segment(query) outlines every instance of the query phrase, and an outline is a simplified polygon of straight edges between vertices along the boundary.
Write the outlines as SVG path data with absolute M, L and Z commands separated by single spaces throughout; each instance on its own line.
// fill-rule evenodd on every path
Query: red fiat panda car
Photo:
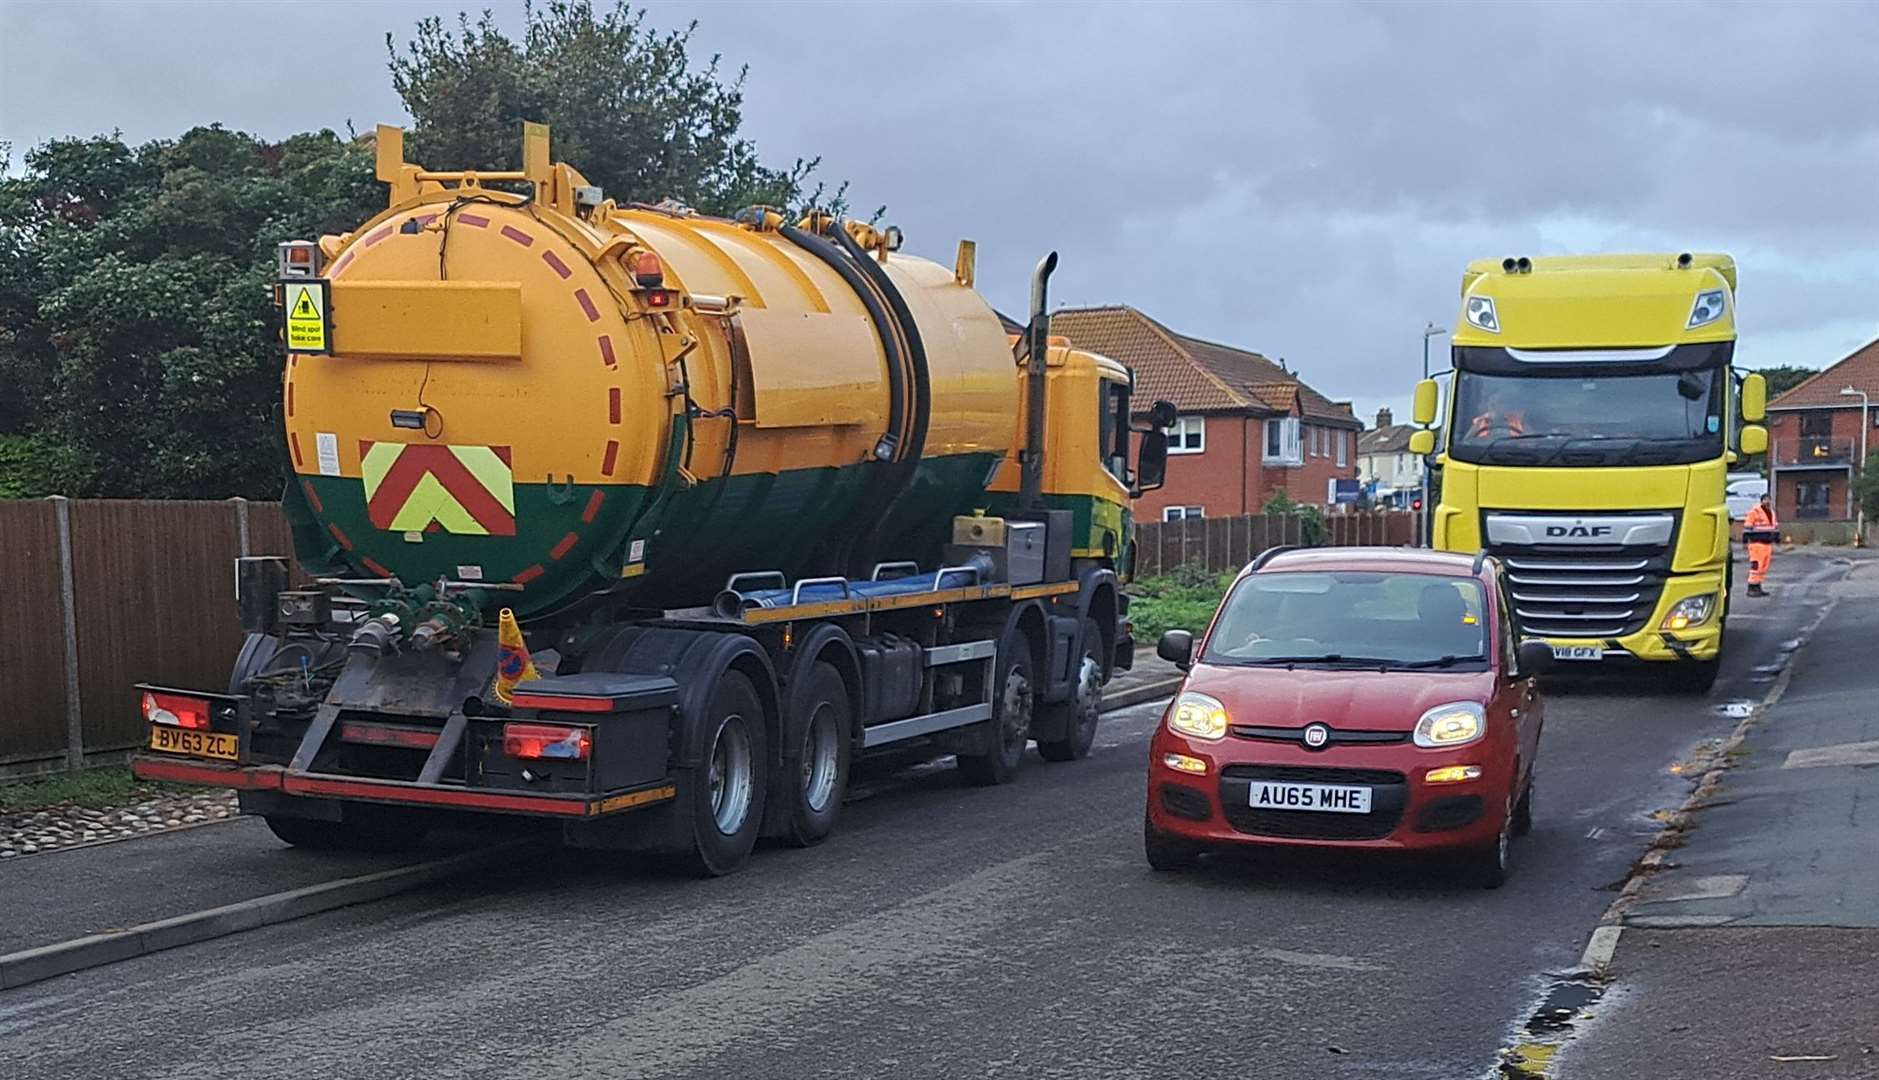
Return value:
M 1174 629 L 1164 635 L 1157 651 L 1188 673 L 1151 741 L 1145 833 L 1146 858 L 1156 870 L 1185 869 L 1206 850 L 1242 845 L 1429 851 L 1458 854 L 1481 884 L 1496 888 L 1507 875 L 1510 838 L 1531 825 L 1533 772 L 1544 716 L 1534 676 L 1553 659 L 1541 641 L 1518 646 L 1496 563 L 1484 558 L 1412 548 L 1270 550 L 1239 574 L 1202 638 Z

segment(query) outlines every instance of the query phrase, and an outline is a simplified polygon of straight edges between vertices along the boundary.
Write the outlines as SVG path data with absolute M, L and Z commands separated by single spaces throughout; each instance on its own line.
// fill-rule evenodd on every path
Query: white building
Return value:
M 1368 489 L 1372 489 L 1375 502 L 1406 507 L 1420 489 L 1422 472 L 1422 459 L 1409 451 L 1409 439 L 1417 427 L 1408 424 L 1394 425 L 1391 409 L 1383 408 L 1378 411 L 1375 427 L 1361 433 L 1358 438 L 1356 457 L 1360 482 Z

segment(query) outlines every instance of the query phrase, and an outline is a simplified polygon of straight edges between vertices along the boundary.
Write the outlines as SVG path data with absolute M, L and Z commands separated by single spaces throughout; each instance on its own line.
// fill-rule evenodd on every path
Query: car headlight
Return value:
M 1210 741 L 1218 741 L 1226 735 L 1229 721 L 1223 705 L 1217 700 L 1204 694 L 1185 692 L 1179 696 L 1168 716 L 1167 724 L 1171 731 L 1190 737 Z
M 1726 311 L 1726 290 L 1711 290 L 1700 293 L 1696 298 L 1687 324 L 1686 329 L 1694 329 L 1714 322 L 1721 318 Z
M 1466 320 L 1470 325 L 1488 332 L 1499 334 L 1500 327 L 1494 302 L 1490 297 L 1468 297 L 1465 303 L 1464 312 Z
M 1702 625 L 1709 620 L 1715 609 L 1715 594 L 1705 594 L 1685 598 L 1674 605 L 1661 624 L 1663 630 L 1678 630 Z
M 1426 711 L 1420 718 L 1412 736 L 1415 745 L 1426 748 L 1448 748 L 1467 744 L 1479 740 L 1485 733 L 1484 711 L 1481 705 L 1471 702 L 1456 702 L 1437 706 Z

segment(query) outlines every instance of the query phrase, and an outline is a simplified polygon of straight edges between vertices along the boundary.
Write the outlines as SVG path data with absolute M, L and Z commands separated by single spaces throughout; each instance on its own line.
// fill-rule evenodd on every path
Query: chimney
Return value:
M 1383 407 L 1378 410 L 1375 427 L 1380 430 L 1389 427 L 1393 425 L 1393 415 L 1391 409 L 1387 407 Z

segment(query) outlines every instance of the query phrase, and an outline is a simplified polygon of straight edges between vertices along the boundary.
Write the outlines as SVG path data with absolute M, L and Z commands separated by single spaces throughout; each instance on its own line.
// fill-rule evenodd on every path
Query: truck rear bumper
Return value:
M 675 787 L 668 781 L 601 795 L 540 795 L 388 780 L 293 772 L 279 765 L 241 767 L 145 753 L 132 757 L 132 773 L 140 779 L 175 782 L 252 791 L 277 791 L 290 795 L 564 819 L 587 819 L 662 803 L 675 797 Z

